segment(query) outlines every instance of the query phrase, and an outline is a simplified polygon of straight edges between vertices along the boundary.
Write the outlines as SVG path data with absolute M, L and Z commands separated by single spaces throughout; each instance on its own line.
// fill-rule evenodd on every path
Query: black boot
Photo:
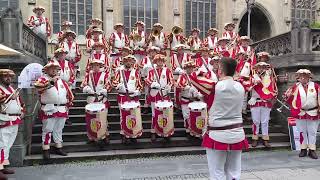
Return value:
M 16 172 L 12 169 L 10 169 L 6 166 L 5 165 L 3 170 L 1 170 L 3 174 L 13 174 Z
M 67 118 L 66 123 L 68 126 L 72 126 L 72 122 L 68 119 Z
M 43 150 L 43 159 L 45 160 L 49 160 L 50 158 L 50 154 L 49 150 Z
M 108 135 L 107 137 L 103 139 L 103 141 L 105 145 L 109 145 L 110 143 L 110 139 Z
M 308 156 L 313 159 L 318 159 L 318 155 L 316 154 L 315 150 L 309 150 Z
M 152 143 L 156 142 L 156 135 L 157 134 L 153 133 L 151 135 L 151 141 Z
M 8 180 L 8 178 L 1 170 L 0 173 L 0 180 Z
M 263 140 L 263 145 L 267 148 L 269 148 L 267 149 L 271 148 L 271 146 L 268 140 Z
M 128 140 L 123 134 L 121 137 L 122 144 L 128 145 Z
M 299 152 L 299 157 L 303 157 L 307 156 L 308 151 L 306 150 L 308 149 L 301 149 L 300 154 Z
M 258 143 L 258 140 L 252 139 L 251 146 L 253 147 L 257 147 Z
M 56 147 L 55 154 L 63 156 L 67 156 L 68 154 L 61 149 L 63 148 L 57 148 Z

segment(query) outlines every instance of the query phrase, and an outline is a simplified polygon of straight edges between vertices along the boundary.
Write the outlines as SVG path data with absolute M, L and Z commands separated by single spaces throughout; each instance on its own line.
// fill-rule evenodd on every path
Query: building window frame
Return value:
M 53 33 L 57 33 L 62 30 L 61 29 L 61 24 L 65 21 L 67 20 L 72 22 L 72 30 L 76 32 L 77 34 L 81 35 L 85 35 L 86 30 L 89 26 L 93 15 L 93 4 L 92 0 L 52 0 L 52 13 L 51 13 L 53 17 Z M 66 12 L 62 12 L 62 4 L 67 4 L 67 7 L 63 7 L 67 9 L 67 11 Z M 81 19 L 80 16 L 83 16 L 83 24 L 79 24 L 79 19 Z M 83 10 L 83 14 L 81 13 L 80 15 L 80 10 L 79 5 L 82 5 Z M 75 11 L 71 12 L 71 6 L 75 6 Z M 86 7 L 90 6 L 89 7 L 91 6 L 91 13 L 86 11 L 89 9 Z M 75 15 L 75 21 L 71 19 L 72 15 Z M 59 10 L 55 9 L 54 10 L 54 6 L 59 6 Z M 57 22 L 54 17 L 55 15 L 59 17 Z M 83 26 L 83 30 L 79 30 L 82 28 L 79 26 Z M 63 16 L 62 15 L 62 14 L 67 15 L 67 17 Z M 57 5 L 53 3 L 57 3 L 59 5 Z M 78 32 L 81 31 L 83 32 Z
M 125 28 L 125 33 L 129 34 L 134 27 L 135 22 L 139 20 L 143 21 L 146 25 L 145 26 L 145 31 L 149 32 L 152 28 L 153 24 L 157 23 L 159 20 L 159 10 L 160 0 L 123 0 L 123 11 L 124 17 L 123 15 Z M 140 16 L 141 13 L 139 7 L 144 7 L 143 8 L 143 14 L 144 15 Z M 147 17 L 147 12 L 149 8 L 150 12 L 150 17 Z M 128 19 L 128 24 L 126 24 L 126 19 Z M 128 12 L 126 12 L 126 7 L 128 8 Z M 135 15 L 133 16 L 132 14 L 134 11 Z M 146 20 L 150 18 L 149 22 Z M 146 5 L 150 2 L 149 6 Z M 142 6 L 141 5 L 140 3 L 142 3 Z M 153 12 L 156 11 L 156 13 Z
M 216 0 L 186 0 L 185 3 L 185 32 L 186 36 L 192 35 L 191 34 L 191 30 L 194 28 L 199 28 L 200 30 L 200 37 L 203 38 L 207 35 L 206 34 L 207 30 L 212 27 L 216 27 L 216 4 L 217 4 Z M 207 19 L 209 19 L 209 25 L 207 28 L 206 25 Z M 209 7 L 209 11 L 207 13 L 206 11 L 206 7 Z M 193 11 L 193 10 L 196 4 L 196 12 Z M 194 14 L 196 14 L 196 17 L 194 17 Z M 205 16 L 209 14 L 209 17 Z M 189 16 L 186 14 L 190 14 Z M 193 20 L 196 19 L 195 21 Z M 201 24 L 199 23 L 202 22 Z M 196 27 L 195 25 L 196 22 Z
M 1 4 L 3 3 L 7 3 L 7 6 L 4 6 L 0 7 L 0 12 L 2 12 L 8 8 L 13 8 L 15 9 L 19 7 L 19 0 L 0 0 Z

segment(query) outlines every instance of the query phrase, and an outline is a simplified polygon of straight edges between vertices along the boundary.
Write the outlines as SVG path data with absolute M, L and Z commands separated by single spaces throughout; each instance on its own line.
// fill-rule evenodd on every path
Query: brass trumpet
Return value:
M 140 42 L 142 39 L 142 37 L 139 33 L 137 29 L 133 29 L 132 32 L 132 33 L 129 38 L 135 42 Z

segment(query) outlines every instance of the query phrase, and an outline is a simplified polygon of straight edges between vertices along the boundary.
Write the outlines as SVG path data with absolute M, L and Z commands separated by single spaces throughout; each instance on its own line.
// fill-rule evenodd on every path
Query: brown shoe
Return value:
M 268 140 L 264 140 L 263 143 L 263 145 L 267 148 L 271 148 L 271 145 L 270 145 Z
M 299 157 L 303 157 L 307 156 L 308 151 L 306 150 L 308 149 L 301 149 L 300 154 L 299 152 Z
M 3 170 L 1 170 L 3 174 L 13 174 L 16 172 L 12 169 L 9 169 L 5 167 Z
M 318 155 L 316 154 L 315 150 L 309 150 L 308 156 L 313 159 L 318 159 Z
M 156 135 L 157 134 L 153 133 L 151 135 L 151 141 L 152 143 L 156 142 Z
M 64 150 L 63 152 L 62 148 L 56 148 L 55 153 L 55 154 L 63 156 L 67 156 L 68 155 Z
M 8 180 L 8 178 L 1 170 L 0 173 L 0 180 Z
M 251 147 L 252 146 L 253 147 L 257 147 L 258 143 L 258 140 L 256 140 L 252 139 Z

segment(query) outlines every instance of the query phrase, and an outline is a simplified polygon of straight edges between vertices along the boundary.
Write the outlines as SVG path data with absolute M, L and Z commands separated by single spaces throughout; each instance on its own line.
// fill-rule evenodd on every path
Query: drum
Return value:
M 194 136 L 199 137 L 202 135 L 203 128 L 206 127 L 208 115 L 207 110 L 207 104 L 203 102 L 199 101 L 194 101 L 196 102 L 190 102 L 188 106 L 190 110 L 189 122 L 188 123 L 189 125 L 190 135 Z
M 152 125 L 155 131 L 158 135 L 159 136 L 164 137 L 168 137 L 172 135 L 173 135 L 174 131 L 173 112 L 173 102 L 166 100 L 160 100 L 162 101 L 158 101 L 155 103 L 155 107 Z
M 93 102 L 95 103 L 91 103 L 85 106 L 86 116 L 86 125 L 88 138 L 91 140 L 98 140 L 102 139 L 106 137 L 106 134 L 109 134 L 107 128 L 108 124 L 107 119 L 107 115 L 108 111 L 104 104 L 99 102 Z
M 124 102 L 124 103 L 120 105 L 121 121 L 120 123 L 121 127 L 121 134 L 126 136 L 126 138 L 136 138 L 141 136 L 142 134 L 143 127 L 142 126 L 141 111 L 140 107 L 140 103 L 136 101 L 130 101 L 128 102 Z

